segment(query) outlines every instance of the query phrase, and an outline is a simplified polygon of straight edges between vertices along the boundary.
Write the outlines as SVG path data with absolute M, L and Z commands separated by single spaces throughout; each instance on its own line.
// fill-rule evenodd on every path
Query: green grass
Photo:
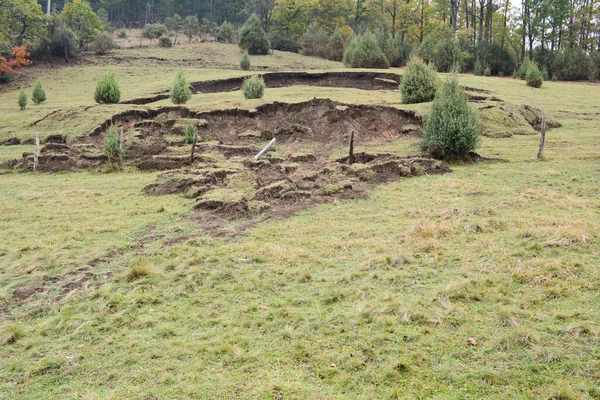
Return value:
M 323 204 L 285 219 L 261 224 L 242 237 L 225 239 L 204 236 L 193 219 L 185 218 L 193 202 L 177 196 L 143 196 L 140 189 L 157 174 L 128 171 L 112 174 L 0 174 L 0 288 L 0 299 L 9 299 L 18 288 L 44 284 L 49 288 L 13 308 L 0 327 L 0 399 L 82 398 L 264 398 L 591 399 L 600 397 L 600 331 L 598 311 L 600 307 L 600 188 L 598 184 L 598 84 L 547 82 L 538 90 L 527 88 L 522 80 L 460 76 L 463 85 L 489 89 L 506 101 L 537 106 L 564 125 L 548 132 L 544 162 L 535 160 L 539 136 L 518 136 L 502 139 L 482 139 L 481 156 L 501 158 L 508 162 L 453 165 L 453 174 L 407 178 L 377 188 L 369 199 Z M 371 92 L 300 87 L 266 90 L 265 100 L 326 96 L 350 102 L 398 104 L 396 92 Z M 215 100 L 216 106 L 244 101 L 229 94 L 193 96 L 194 107 Z M 391 150 L 415 155 L 418 138 L 392 142 Z M 64 289 L 89 271 L 89 285 L 66 293 Z M 122 250 L 84 270 L 77 270 L 114 250 Z M 468 345 L 468 338 L 476 338 L 477 346 Z

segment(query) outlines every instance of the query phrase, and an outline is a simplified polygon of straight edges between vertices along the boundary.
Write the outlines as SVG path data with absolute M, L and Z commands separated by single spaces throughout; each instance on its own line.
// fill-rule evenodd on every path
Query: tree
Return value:
M 434 99 L 439 83 L 439 79 L 436 72 L 432 66 L 417 58 L 412 58 L 408 63 L 399 88 L 402 94 L 402 102 L 405 104 L 428 102 Z
M 94 52 L 99 55 L 105 54 L 114 48 L 114 42 L 112 34 L 105 32 L 99 32 L 90 44 L 90 50 Z
M 45 101 L 46 99 L 46 95 L 42 87 L 41 81 L 37 81 L 34 87 L 34 89 L 32 93 L 32 99 L 35 104 L 39 104 Z
M 36 0 L 0 0 L 0 54 L 4 51 L 16 46 L 21 46 L 26 43 L 32 44 L 36 44 L 42 40 L 46 34 L 46 28 L 44 22 L 45 18 L 41 7 Z
M 198 34 L 199 30 L 199 22 L 197 17 L 195 16 L 186 16 L 183 22 L 183 32 L 188 39 L 188 43 L 192 41 L 193 36 Z
M 389 63 L 382 51 L 375 36 L 368 32 L 363 35 L 354 38 L 346 50 L 343 60 L 346 66 L 354 68 L 389 68 Z
M 467 95 L 459 85 L 456 77 L 450 77 L 438 92 L 424 121 L 423 136 L 421 148 L 437 158 L 464 158 L 479 145 L 479 119 L 477 113 L 469 107 Z
M 178 14 L 174 14 L 173 16 L 167 18 L 165 22 L 165 24 L 167 28 L 175 33 L 174 45 L 176 45 L 179 32 L 183 29 L 183 21 L 182 17 Z
M 179 71 L 177 75 L 175 80 L 171 88 L 170 95 L 171 101 L 175 104 L 184 104 L 191 99 L 192 93 L 189 87 L 189 84 L 183 72 Z
M 264 94 L 265 86 L 264 80 L 257 75 L 253 76 L 245 79 L 242 86 L 242 93 L 246 99 L 255 99 L 262 98 Z
M 262 27 L 259 19 L 254 13 L 245 23 L 240 34 L 239 47 L 243 50 L 247 50 L 249 54 L 253 55 L 257 54 L 264 55 L 268 54 L 270 46 L 266 33 Z
M 11 52 L 12 58 L 8 59 L 4 57 L 0 57 L 0 74 L 13 75 L 17 69 L 18 70 L 22 69 L 26 66 L 31 64 L 31 61 L 27 58 L 30 57 L 30 53 L 25 50 L 25 46 L 20 46 L 18 47 L 14 47 Z
M 249 56 L 247 51 L 245 51 L 240 61 L 240 68 L 245 71 L 246 71 L 250 70 L 251 64 Z
M 301 53 L 304 55 L 315 56 L 325 58 L 327 53 L 328 36 L 326 31 L 321 27 L 314 23 L 309 25 L 306 31 L 300 40 Z
M 339 28 L 336 28 L 334 32 L 329 39 L 327 45 L 327 58 L 334 61 L 342 61 L 345 48 L 345 41 L 341 33 Z
M 18 104 L 20 108 L 21 111 L 25 110 L 27 106 L 27 96 L 24 90 L 21 90 L 19 96 L 18 100 Z
M 79 46 L 82 47 L 91 42 L 96 35 L 98 31 L 102 31 L 104 28 L 100 20 L 86 0 L 73 0 L 73 2 L 67 2 L 64 7 L 61 15 L 68 27 L 76 34 L 79 41 Z
M 95 92 L 94 98 L 97 103 L 102 104 L 117 104 L 120 100 L 120 90 L 116 81 L 115 76 L 113 72 L 106 72 L 98 83 Z
M 230 23 L 226 20 L 225 20 L 219 27 L 216 38 L 219 42 L 227 43 L 231 43 L 233 35 L 233 29 Z
M 162 36 L 167 34 L 167 29 L 165 25 L 158 23 L 154 24 L 146 24 L 143 29 L 141 37 L 148 39 L 152 42 L 152 40 L 158 39 Z M 141 39 L 140 44 L 141 46 Z

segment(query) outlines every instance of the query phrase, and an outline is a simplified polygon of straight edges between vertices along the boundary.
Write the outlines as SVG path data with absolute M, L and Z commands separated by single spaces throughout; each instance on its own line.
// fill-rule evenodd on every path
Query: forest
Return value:
M 190 40 L 197 35 L 213 35 L 219 38 L 219 31 L 227 30 L 225 41 L 236 42 L 240 28 L 254 13 L 258 17 L 273 49 L 298 52 L 308 55 L 327 57 L 327 44 L 334 37 L 342 36 L 346 48 L 352 36 L 370 32 L 374 33 L 391 66 L 402 66 L 412 52 L 428 62 L 433 62 L 441 72 L 452 68 L 484 74 L 488 68 L 491 75 L 516 75 L 521 64 L 527 59 L 534 59 L 547 79 L 564 80 L 598 79 L 600 67 L 600 4 L 592 0 L 525 0 L 520 4 L 505 0 L 231 0 L 91 0 L 58 1 L 42 0 L 1 0 L 0 5 L 0 52 L 7 56 L 14 46 L 25 45 L 35 59 L 49 55 L 72 54 L 85 49 L 99 31 L 127 27 L 143 27 L 150 24 L 165 23 L 170 32 L 184 31 Z

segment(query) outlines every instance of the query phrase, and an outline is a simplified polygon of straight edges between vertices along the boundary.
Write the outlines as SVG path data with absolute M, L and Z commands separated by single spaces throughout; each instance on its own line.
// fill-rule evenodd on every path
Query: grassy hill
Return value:
M 202 234 L 198 220 L 190 212 L 193 200 L 176 195 L 148 196 L 141 191 L 158 173 L 129 169 L 109 174 L 101 170 L 53 173 L 5 172 L 0 177 L 0 399 L 322 398 L 543 399 L 600 399 L 600 267 L 600 187 L 598 183 L 600 86 L 592 83 L 545 82 L 542 89 L 530 89 L 521 80 L 460 75 L 461 85 L 490 91 L 505 102 L 536 106 L 563 125 L 548 132 L 544 161 L 536 161 L 538 135 L 484 138 L 479 154 L 502 161 L 453 165 L 451 174 L 418 176 L 379 186 L 365 199 L 327 202 L 284 218 L 263 223 L 236 237 L 218 237 Z M 83 135 L 115 112 L 144 105 L 93 106 L 93 82 L 107 67 L 115 71 L 125 100 L 165 91 L 180 68 L 194 81 L 244 75 L 237 67 L 239 52 L 233 45 L 187 44 L 170 49 L 122 49 L 104 57 L 87 56 L 72 65 L 54 69 L 32 69 L 34 76 L 0 91 L 0 138 L 28 137 L 33 133 L 62 133 L 72 138 Z M 347 103 L 402 106 L 399 92 L 301 86 L 267 90 L 264 100 L 245 101 L 239 92 L 195 94 L 189 105 L 192 109 L 247 108 L 273 100 L 295 102 L 323 96 Z M 274 55 L 252 58 L 260 70 L 343 70 L 341 64 L 276 51 Z M 49 101 L 21 112 L 15 104 L 19 89 L 32 86 L 36 78 L 43 78 Z M 419 152 L 417 136 L 383 145 L 378 150 L 413 156 Z M 19 156 L 33 146 L 0 146 L 0 161 Z M 31 127 L 33 122 L 58 109 L 55 117 Z M 425 113 L 427 104 L 410 108 Z M 167 100 L 147 107 L 169 104 Z

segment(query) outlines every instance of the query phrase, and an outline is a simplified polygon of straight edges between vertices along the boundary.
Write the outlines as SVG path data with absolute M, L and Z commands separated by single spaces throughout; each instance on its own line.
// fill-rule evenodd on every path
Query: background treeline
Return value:
M 97 33 L 106 28 L 146 27 L 145 37 L 151 40 L 166 36 L 186 35 L 190 41 L 195 35 L 210 34 L 222 41 L 238 42 L 244 25 L 255 13 L 259 26 L 267 36 L 270 48 L 341 60 L 350 66 L 375 67 L 399 66 L 405 63 L 410 54 L 416 54 L 440 71 L 455 69 L 489 75 L 515 75 L 526 61 L 535 62 L 546 78 L 571 80 L 582 79 L 598 79 L 600 72 L 600 2 L 596 0 L 523 0 L 518 9 L 512 7 L 510 0 L 92 0 L 52 1 L 52 16 L 43 16 L 48 4 L 47 0 L 0 0 L 0 52 L 8 54 L 13 46 L 26 44 L 34 57 L 49 54 L 68 54 L 87 47 Z M 364 52 L 376 61 L 364 61 Z

